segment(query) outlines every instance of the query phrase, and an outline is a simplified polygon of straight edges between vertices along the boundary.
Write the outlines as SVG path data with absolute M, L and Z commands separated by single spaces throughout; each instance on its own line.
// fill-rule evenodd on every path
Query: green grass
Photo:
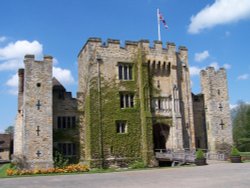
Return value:
M 4 164 L 4 165 L 0 167 L 0 178 L 5 177 L 7 177 L 6 171 L 9 167 L 10 169 L 10 163 L 6 164 Z

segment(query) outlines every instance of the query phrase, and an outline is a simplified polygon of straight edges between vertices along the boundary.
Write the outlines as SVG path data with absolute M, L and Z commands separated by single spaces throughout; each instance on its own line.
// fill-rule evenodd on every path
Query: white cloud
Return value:
M 18 68 L 22 68 L 24 67 L 23 62 L 23 60 L 19 59 L 15 59 L 11 60 L 5 61 L 0 64 L 0 71 L 11 70 L 17 70 Z
M 196 34 L 200 33 L 203 29 L 211 28 L 218 25 L 228 24 L 234 22 L 236 22 L 240 20 L 250 18 L 250 1 L 248 0 L 216 0 L 212 5 L 208 5 L 194 16 L 191 17 L 191 22 L 188 29 L 188 32 L 192 34 Z
M 59 63 L 57 59 L 55 58 L 53 58 L 53 65 L 58 65 Z
M 219 68 L 219 64 L 217 62 L 213 62 L 208 66 L 213 67 L 214 67 L 215 70 L 218 70 Z
M 75 82 L 73 77 L 71 71 L 67 69 L 63 69 L 59 67 L 53 67 L 53 76 L 57 78 L 63 85 L 67 85 L 72 84 Z
M 195 53 L 195 61 L 197 62 L 201 62 L 208 58 L 209 56 L 209 52 L 206 50 L 200 53 Z
M 236 79 L 241 80 L 247 80 L 249 78 L 249 74 L 243 74 L 237 77 L 239 78 Z
M 199 75 L 201 70 L 203 69 L 195 66 L 190 66 L 190 70 L 189 68 L 190 72 L 191 77 L 192 76 L 196 76 Z
M 2 48 L 0 48 L 0 71 L 9 70 L 16 70 L 19 68 L 23 67 L 23 59 L 26 54 L 33 54 L 38 58 L 42 56 L 43 46 L 37 41 L 30 42 L 26 40 L 21 40 L 23 41 L 17 41 L 14 43 L 12 42 L 10 43 L 6 46 Z
M 4 42 L 7 38 L 4 36 L 0 36 L 0 42 Z
M 222 66 L 226 69 L 231 69 L 231 65 L 229 64 L 225 64 Z
M 230 104 L 230 109 L 233 109 L 237 107 L 239 105 L 235 104 Z
M 8 81 L 7 79 L 6 85 L 10 87 L 8 89 L 8 93 L 9 93 L 13 95 L 17 95 L 18 91 L 18 75 L 17 73 L 13 75 L 12 75 L 10 79 Z
M 18 85 L 18 74 L 16 74 L 12 76 L 6 83 L 6 85 L 10 86 L 11 87 L 17 87 Z

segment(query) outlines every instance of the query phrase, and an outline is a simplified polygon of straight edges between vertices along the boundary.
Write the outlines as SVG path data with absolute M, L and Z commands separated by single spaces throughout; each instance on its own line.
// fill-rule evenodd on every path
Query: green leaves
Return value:
M 237 147 L 240 151 L 250 151 L 250 105 L 242 102 L 240 102 L 237 108 L 233 110 L 234 119 L 233 120 L 233 138 L 235 143 Z

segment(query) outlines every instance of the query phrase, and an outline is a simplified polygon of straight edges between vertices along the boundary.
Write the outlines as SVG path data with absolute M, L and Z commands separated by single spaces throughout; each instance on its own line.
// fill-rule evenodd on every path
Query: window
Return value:
M 134 106 L 134 94 L 128 93 L 120 93 L 120 107 L 123 108 L 133 108 Z
M 65 156 L 72 156 L 76 155 L 76 144 L 74 143 L 59 143 L 57 144 L 59 152 L 63 154 Z
M 60 99 L 64 100 L 65 96 L 64 98 L 64 91 L 59 91 L 58 94 L 58 99 Z
M 64 128 L 66 128 L 66 117 L 62 117 L 63 127 Z
M 63 128 L 62 127 L 61 117 L 57 117 L 57 128 L 59 129 Z
M 220 90 L 218 88 L 217 92 L 219 96 L 220 94 Z
M 118 70 L 119 80 L 132 80 L 132 65 L 130 64 L 124 64 L 120 63 L 118 66 Z
M 119 133 L 127 133 L 127 126 L 126 121 L 117 121 L 116 124 L 116 132 Z
M 76 117 L 74 116 L 58 116 L 57 119 L 57 128 L 59 129 L 74 128 L 75 128 L 76 124 Z
M 152 106 L 151 106 L 153 111 L 156 112 L 170 112 L 172 108 L 172 103 L 171 105 L 172 101 L 171 103 L 172 100 L 170 96 L 168 97 L 157 97 L 153 98 L 151 102 L 152 102 Z

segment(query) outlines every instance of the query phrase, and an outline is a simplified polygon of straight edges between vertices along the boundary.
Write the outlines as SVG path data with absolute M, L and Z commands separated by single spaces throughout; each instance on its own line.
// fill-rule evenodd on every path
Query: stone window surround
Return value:
M 125 62 L 119 62 L 117 63 L 118 69 L 118 79 L 122 81 L 132 81 L 134 76 L 133 73 L 133 63 Z
M 76 127 L 76 116 L 57 116 L 57 129 L 71 129 Z
M 57 147 L 60 152 L 63 156 L 76 156 L 76 144 L 72 142 L 58 142 L 57 145 Z
M 126 134 L 127 132 L 127 121 L 125 120 L 117 120 L 116 123 L 116 133 L 121 134 Z
M 120 108 L 122 109 L 129 108 L 133 108 L 135 106 L 134 99 L 134 93 L 128 92 L 120 92 Z

